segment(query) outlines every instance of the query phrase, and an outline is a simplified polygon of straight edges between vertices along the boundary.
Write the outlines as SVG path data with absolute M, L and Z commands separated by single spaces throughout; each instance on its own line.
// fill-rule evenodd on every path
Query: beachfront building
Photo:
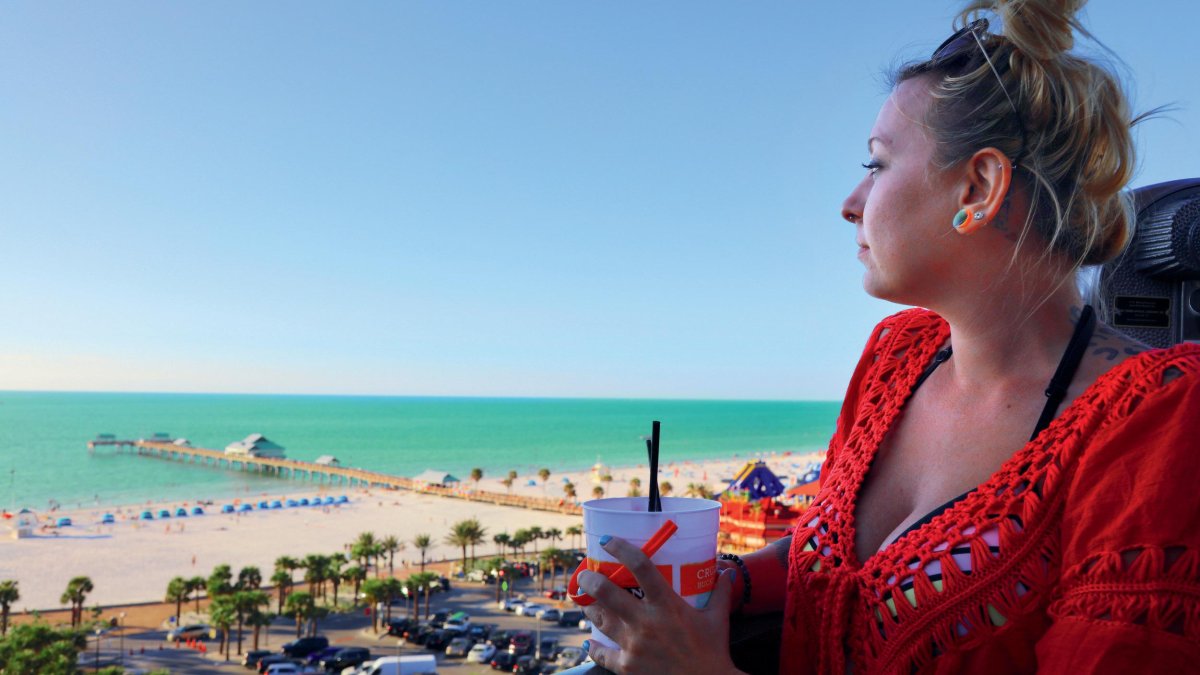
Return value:
M 230 444 L 225 448 L 226 456 L 259 457 L 264 458 L 281 459 L 285 458 L 285 448 L 274 443 L 261 434 L 257 433 L 248 436 L 244 439 Z
M 447 486 L 451 484 L 460 482 L 458 478 L 447 472 L 429 469 L 412 478 L 415 481 L 431 485 Z
M 5 516 L 9 523 L 10 529 L 10 536 L 17 539 L 33 537 L 36 529 L 38 520 L 37 515 L 28 509 L 23 509 L 14 516 L 6 512 Z

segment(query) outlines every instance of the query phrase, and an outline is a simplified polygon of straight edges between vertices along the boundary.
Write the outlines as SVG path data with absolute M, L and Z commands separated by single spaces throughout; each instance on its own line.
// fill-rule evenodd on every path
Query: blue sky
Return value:
M 873 323 L 899 308 L 864 296 L 852 227 L 839 221 L 839 203 L 861 175 L 867 133 L 885 93 L 879 74 L 898 58 L 922 56 L 949 34 L 956 3 L 465 2 L 4 3 L 0 15 L 0 363 L 0 389 L 788 399 L 838 399 Z M 1122 60 L 1137 110 L 1172 103 L 1177 111 L 1138 130 L 1142 164 L 1134 185 L 1200 174 L 1200 99 L 1192 45 L 1200 4 L 1180 2 L 1108 2 L 1090 5 L 1084 23 Z

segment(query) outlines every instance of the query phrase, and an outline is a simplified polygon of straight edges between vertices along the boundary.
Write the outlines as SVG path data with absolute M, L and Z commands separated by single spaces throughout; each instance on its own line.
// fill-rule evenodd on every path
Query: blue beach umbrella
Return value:
M 331 505 L 335 503 L 335 499 L 331 496 L 327 496 L 323 500 L 319 500 L 322 504 L 327 505 Z
M 311 503 L 307 503 L 303 505 L 318 507 L 319 507 L 323 504 L 321 504 L 321 500 L 318 497 L 317 499 L 313 499 Z
M 290 507 L 295 507 L 299 505 L 297 501 L 294 499 L 287 499 L 285 503 L 287 507 L 292 508 Z
M 242 504 L 238 510 L 241 512 L 248 512 L 253 510 L 253 506 L 248 503 L 244 503 L 246 504 Z
M 60 527 L 64 527 L 71 526 L 72 522 L 70 518 L 64 517 L 59 517 L 56 522 L 56 526 Z
M 222 506 L 221 511 L 223 513 L 235 513 L 235 506 L 228 504 Z
M 169 511 L 165 509 L 161 509 L 158 513 L 159 518 L 170 518 L 171 516 L 170 512 Z
M 192 508 L 191 513 L 193 516 L 204 515 L 205 512 L 203 508 L 197 506 Z
M 282 501 L 278 500 L 273 500 L 270 504 L 270 509 L 279 509 L 283 507 Z
M 147 510 L 148 511 L 143 511 L 140 515 L 140 519 L 145 520 L 153 520 L 154 517 L 151 511 Z
M 175 515 L 177 517 L 187 517 L 188 513 L 187 509 L 182 507 L 176 508 Z
M 299 501 L 299 505 L 302 506 L 308 506 L 310 503 L 308 498 L 301 498 Z
M 346 495 L 342 495 L 337 498 L 336 502 L 337 504 L 341 504 L 348 503 L 349 501 L 348 497 Z
M 115 518 L 113 514 L 109 513 L 105 513 L 102 518 L 101 521 L 102 524 L 115 524 Z
M 261 509 L 268 509 L 269 507 L 269 502 L 265 500 L 258 502 L 258 508 Z

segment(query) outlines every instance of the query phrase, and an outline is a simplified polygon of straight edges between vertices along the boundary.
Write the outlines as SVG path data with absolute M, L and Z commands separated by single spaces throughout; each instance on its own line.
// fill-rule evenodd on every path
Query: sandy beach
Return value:
M 335 507 L 297 507 L 237 514 L 219 514 L 220 506 L 233 500 L 213 499 L 204 516 L 145 521 L 135 519 L 142 510 L 176 509 L 196 502 L 168 502 L 57 512 L 54 517 L 70 516 L 75 524 L 24 539 L 0 538 L 0 579 L 17 579 L 21 596 L 13 611 L 62 609 L 59 599 L 70 578 L 86 574 L 96 587 L 88 597 L 87 606 L 160 601 L 171 577 L 207 576 L 217 564 L 230 564 L 234 571 L 253 564 L 269 579 L 277 557 L 340 552 L 362 532 L 371 531 L 378 537 L 395 536 L 408 547 L 396 555 L 397 575 L 417 564 L 421 556 L 411 543 L 416 535 L 428 532 L 435 542 L 426 559 L 459 558 L 460 550 L 443 542 L 453 523 L 475 516 L 487 530 L 487 544 L 477 547 L 478 558 L 496 554 L 491 536 L 533 526 L 563 529 L 582 523 L 580 517 L 400 491 L 382 490 L 315 489 L 310 483 L 282 484 L 279 492 L 242 497 L 243 502 L 347 494 L 350 503 Z M 574 482 L 578 501 L 591 499 L 594 485 L 603 487 L 607 496 L 624 496 L 629 490 L 632 477 L 648 482 L 647 468 L 634 465 L 552 475 L 544 483 L 537 475 L 522 475 L 512 484 L 511 493 L 564 499 L 564 479 Z M 660 468 L 660 481 L 671 482 L 674 495 L 681 495 L 694 482 L 719 492 L 749 458 L 736 457 L 722 461 L 668 463 Z M 803 472 L 819 455 L 760 457 L 787 483 Z M 500 476 L 485 475 L 477 486 L 465 476 L 460 489 L 506 492 Z M 98 524 L 105 511 L 118 517 L 114 525 Z M 569 538 L 557 543 L 558 547 L 570 546 Z M 612 476 L 611 482 L 599 479 L 605 473 Z

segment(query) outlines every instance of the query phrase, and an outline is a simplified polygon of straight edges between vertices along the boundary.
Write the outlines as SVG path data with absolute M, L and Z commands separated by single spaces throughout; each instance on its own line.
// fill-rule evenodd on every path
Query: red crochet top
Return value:
M 1133 355 L 1099 378 L 1045 429 L 968 496 L 863 562 L 856 559 L 854 504 L 873 456 L 912 392 L 915 381 L 950 335 L 947 323 L 931 311 L 912 309 L 894 315 L 877 326 L 854 373 L 826 459 L 821 491 L 798 523 L 792 539 L 781 656 L 782 673 L 1073 673 L 1192 672 L 1200 667 L 1200 391 L 1200 346 L 1185 345 Z

